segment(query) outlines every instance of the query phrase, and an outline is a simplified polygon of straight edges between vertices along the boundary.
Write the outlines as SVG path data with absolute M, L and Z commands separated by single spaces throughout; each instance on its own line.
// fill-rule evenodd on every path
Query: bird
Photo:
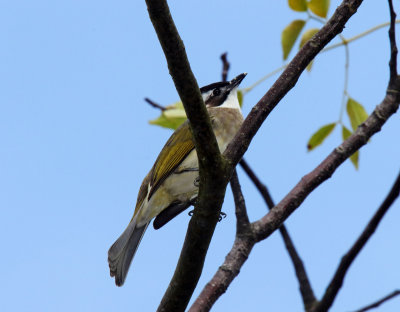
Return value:
M 125 230 L 110 248 L 108 252 L 108 261 L 111 277 L 115 277 L 115 284 L 120 287 L 124 284 L 130 265 L 140 242 L 150 222 L 154 217 L 153 228 L 159 229 L 180 213 L 195 203 L 198 194 L 199 180 L 199 169 L 197 156 L 188 119 L 182 125 L 175 130 L 164 146 L 150 171 L 144 179 L 138 193 L 136 205 L 133 216 Z M 210 117 L 212 128 L 215 134 L 220 151 L 223 153 L 227 146 L 236 134 L 243 122 L 243 117 L 237 95 L 237 88 L 248 73 L 242 73 L 230 81 L 212 83 L 201 88 L 200 91 Z

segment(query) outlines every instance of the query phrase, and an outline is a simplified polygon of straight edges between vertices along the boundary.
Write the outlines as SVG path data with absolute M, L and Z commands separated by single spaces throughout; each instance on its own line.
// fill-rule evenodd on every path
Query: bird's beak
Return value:
M 230 81 L 229 88 L 231 90 L 238 86 L 240 85 L 238 84 L 240 84 L 247 74 L 248 73 L 243 73 L 239 75 Z

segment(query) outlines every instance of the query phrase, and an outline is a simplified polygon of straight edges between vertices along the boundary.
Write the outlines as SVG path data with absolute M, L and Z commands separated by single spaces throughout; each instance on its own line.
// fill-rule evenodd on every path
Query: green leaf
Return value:
M 330 4 L 330 0 L 310 0 L 307 4 L 309 9 L 315 14 L 320 17 L 325 18 L 327 15 L 329 8 Z
M 243 104 L 243 95 L 244 97 L 242 90 L 238 90 L 237 93 L 238 101 L 241 108 Z
M 313 134 L 308 142 L 307 147 L 308 151 L 310 151 L 319 145 L 323 143 L 323 141 L 331 134 L 334 129 L 336 125 L 336 123 L 332 123 L 323 126 L 319 129 Z
M 357 150 L 354 154 L 350 156 L 350 159 L 354 166 L 356 170 L 358 169 L 359 161 L 359 151 Z M 342 133 L 343 141 L 347 140 L 351 135 L 352 133 L 349 129 L 344 126 L 342 126 Z
M 307 11 L 307 4 L 306 0 L 288 0 L 288 4 L 289 6 L 292 10 L 301 12 L 303 11 Z
M 281 42 L 283 53 L 283 59 L 286 60 L 296 40 L 305 24 L 305 20 L 294 20 L 287 26 L 285 28 L 282 32 L 281 37 Z
M 150 120 L 149 123 L 154 125 L 158 125 L 165 128 L 174 129 L 174 130 L 179 127 L 182 123 L 186 121 L 187 118 L 182 104 L 181 102 L 177 102 L 172 105 L 166 107 L 166 110 L 163 111 L 159 117 L 153 120 Z
M 306 42 L 314 36 L 319 30 L 318 28 L 311 28 L 313 29 L 308 29 L 308 30 L 304 32 L 301 38 L 299 48 L 302 48 Z
M 353 130 L 356 130 L 358 126 L 362 123 L 368 118 L 368 114 L 364 108 L 360 103 L 349 97 L 347 103 L 347 113 L 349 117 L 351 124 Z

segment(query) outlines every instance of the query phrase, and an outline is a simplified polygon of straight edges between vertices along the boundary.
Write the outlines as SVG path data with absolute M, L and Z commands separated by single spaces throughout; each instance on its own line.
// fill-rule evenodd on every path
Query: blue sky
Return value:
M 189 219 L 185 212 L 157 232 L 149 227 L 134 260 L 125 285 L 118 289 L 108 274 L 107 250 L 130 220 L 140 184 L 171 132 L 148 124 L 159 113 L 142 100 L 147 96 L 165 106 L 178 100 L 165 60 L 148 16 L 144 1 L 44 1 L 1 0 L 0 5 L 0 91 L 0 242 L 2 247 L 0 296 L 3 311 L 154 311 L 174 271 Z M 349 161 L 339 168 L 332 178 L 311 194 L 286 224 L 304 261 L 317 296 L 321 296 L 341 256 L 348 249 L 388 192 L 399 170 L 400 146 L 397 141 L 400 130 L 399 116 L 395 115 L 361 152 L 360 169 L 356 172 Z M 185 44 L 189 59 L 200 86 L 220 80 L 221 69 L 220 54 L 227 51 L 231 64 L 230 77 L 243 72 L 249 72 L 242 86 L 248 86 L 283 64 L 279 33 L 294 18 L 305 18 L 304 14 L 291 12 L 284 1 L 267 0 L 251 2 L 233 1 L 171 2 L 171 11 Z M 279 104 L 258 133 L 245 157 L 270 189 L 275 201 L 281 199 L 301 177 L 312 169 L 340 142 L 341 134 L 338 128 L 322 146 L 308 154 L 305 144 L 312 133 L 322 125 L 336 120 L 339 114 L 344 74 L 344 49 L 336 49 L 317 57 L 312 72 L 303 74 L 296 86 Z M 302 304 L 292 267 L 279 235 L 275 234 L 255 247 L 238 277 L 214 307 L 214 311 L 302 311 Z M 332 311 L 353 310 L 383 296 L 399 287 L 399 202 L 396 202 L 371 240 L 352 266 Z M 380 30 L 350 45 L 349 93 L 370 112 L 383 98 L 388 79 L 388 43 L 386 30 Z M 229 216 L 218 224 L 195 296 L 215 272 L 233 243 L 235 224 L 232 196 L 228 191 L 223 209 Z M 388 19 L 387 1 L 366 1 L 342 33 L 347 39 Z M 256 190 L 239 168 L 239 172 L 251 220 L 255 220 L 266 214 L 266 207 Z M 257 102 L 274 80 L 270 79 L 245 97 L 244 115 Z M 394 311 L 400 308 L 400 299 L 394 299 L 379 311 Z M 332 1 L 330 15 L 339 1 Z

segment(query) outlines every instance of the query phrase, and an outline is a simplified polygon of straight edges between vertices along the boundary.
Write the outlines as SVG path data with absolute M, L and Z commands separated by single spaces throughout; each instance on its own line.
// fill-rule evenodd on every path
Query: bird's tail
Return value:
M 136 227 L 136 217 L 130 223 L 126 229 L 110 248 L 108 252 L 108 260 L 110 271 L 111 277 L 115 276 L 115 282 L 117 286 L 122 286 L 124 282 L 128 272 L 130 264 L 146 229 L 149 223 L 148 223 L 140 227 Z

